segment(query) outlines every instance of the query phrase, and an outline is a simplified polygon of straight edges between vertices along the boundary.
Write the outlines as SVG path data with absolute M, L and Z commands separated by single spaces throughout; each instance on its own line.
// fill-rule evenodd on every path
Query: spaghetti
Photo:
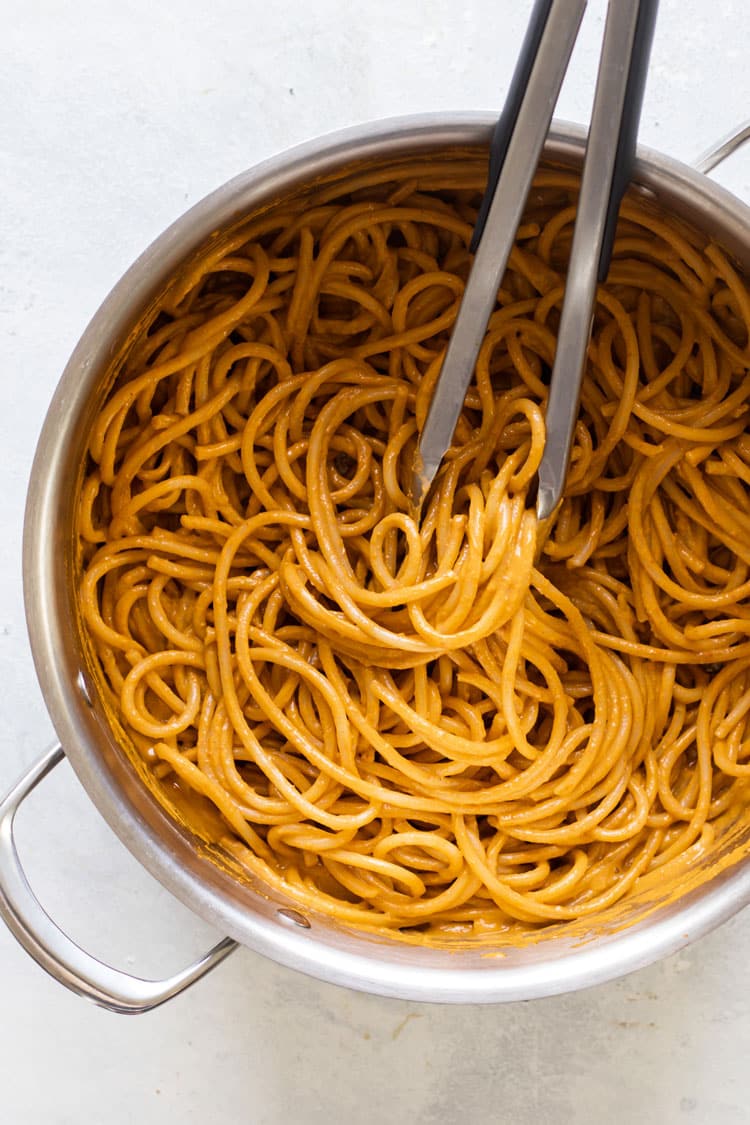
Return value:
M 155 776 L 210 803 L 221 814 L 222 844 L 263 884 L 343 923 L 407 936 L 414 930 L 447 940 L 498 935 L 594 915 L 629 895 L 672 881 L 698 862 L 747 801 L 750 775 L 750 292 L 719 247 L 635 199 L 624 201 L 608 282 L 600 288 L 565 499 L 538 566 L 529 491 L 543 450 L 545 404 L 575 210 L 578 177 L 559 169 L 539 172 L 450 451 L 419 524 L 405 495 L 415 444 L 470 266 L 468 246 L 486 169 L 480 155 L 357 170 L 251 217 L 180 276 L 130 346 L 92 428 L 80 503 L 81 609 L 100 685 L 126 737 Z

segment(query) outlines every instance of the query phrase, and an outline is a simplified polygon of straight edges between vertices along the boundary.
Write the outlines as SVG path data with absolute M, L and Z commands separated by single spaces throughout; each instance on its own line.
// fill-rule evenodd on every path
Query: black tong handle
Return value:
M 475 253 L 484 230 L 489 210 L 507 153 L 510 140 L 529 81 L 533 66 L 552 5 L 555 0 L 536 0 L 527 29 L 503 109 L 494 129 L 490 146 L 488 181 L 475 226 L 470 246 L 470 251 Z
M 641 113 L 658 8 L 658 0 L 640 0 L 626 89 L 625 100 L 621 121 L 610 196 L 598 270 L 598 282 L 603 283 L 606 279 L 609 268 L 621 201 L 632 177 L 634 165 L 638 129 Z M 609 0 L 615 3 L 619 0 Z

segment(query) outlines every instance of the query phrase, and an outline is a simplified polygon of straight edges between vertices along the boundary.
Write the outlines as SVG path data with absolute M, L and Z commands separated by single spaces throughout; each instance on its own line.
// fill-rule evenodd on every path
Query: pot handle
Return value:
M 735 127 L 731 132 L 700 155 L 693 163 L 693 167 L 698 171 L 704 174 L 708 174 L 715 169 L 750 139 L 750 119 Z
M 237 943 L 227 937 L 190 967 L 164 981 L 144 980 L 108 966 L 80 948 L 48 916 L 34 894 L 24 872 L 16 849 L 13 829 L 15 814 L 24 800 L 65 755 L 60 745 L 54 745 L 19 781 L 0 804 L 0 914 L 17 940 L 38 964 L 65 987 L 103 1007 L 118 1013 L 135 1014 L 151 1010 L 179 993 L 211 970 L 236 948 Z

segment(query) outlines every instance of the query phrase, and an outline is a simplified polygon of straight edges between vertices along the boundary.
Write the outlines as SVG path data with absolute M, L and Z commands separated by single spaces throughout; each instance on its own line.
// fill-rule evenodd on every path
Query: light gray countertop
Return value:
M 35 441 L 59 373 L 91 314 L 129 263 L 175 216 L 228 177 L 299 140 L 368 119 L 416 111 L 500 107 L 531 3 L 514 0 L 354 0 L 244 0 L 119 0 L 5 0 L 0 6 L 0 575 L 0 790 L 4 791 L 54 737 L 33 671 L 23 618 L 20 559 L 23 502 Z M 577 995 L 494 1008 L 422 1006 L 359 995 L 318 983 L 241 950 L 187 994 L 147 1017 L 112 1016 L 69 994 L 42 973 L 0 926 L 0 1120 L 6 1125 L 56 1125 L 247 1122 L 253 1125 L 413 1122 L 417 1125 L 523 1125 L 615 1123 L 728 1125 L 750 1120 L 750 915 L 748 911 L 685 952 L 621 981 Z M 53 916 L 95 954 L 145 976 L 174 971 L 217 937 L 158 886 L 112 836 L 63 764 L 19 816 L 19 843 L 32 880 Z M 750 113 L 750 7 L 742 0 L 662 0 L 641 134 L 645 143 L 688 161 Z M 557 116 L 587 120 L 605 3 L 592 0 Z M 722 181 L 750 200 L 749 152 L 721 171 Z

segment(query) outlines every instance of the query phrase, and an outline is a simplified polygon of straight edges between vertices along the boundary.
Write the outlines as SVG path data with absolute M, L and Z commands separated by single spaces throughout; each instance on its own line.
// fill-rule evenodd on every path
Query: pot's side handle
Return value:
M 750 139 L 750 119 L 733 129 L 730 133 L 699 156 L 693 163 L 693 167 L 704 175 L 712 171 Z
M 37 963 L 59 982 L 71 990 L 114 1012 L 132 1014 L 151 1010 L 180 992 L 211 970 L 237 947 L 231 939 L 224 939 L 198 961 L 185 970 L 164 981 L 152 981 L 135 977 L 106 965 L 81 949 L 48 916 L 33 893 L 20 862 L 13 834 L 14 817 L 22 802 L 53 768 L 63 759 L 64 751 L 57 745 L 51 748 L 20 780 L 0 804 L 0 915 L 19 942 Z

